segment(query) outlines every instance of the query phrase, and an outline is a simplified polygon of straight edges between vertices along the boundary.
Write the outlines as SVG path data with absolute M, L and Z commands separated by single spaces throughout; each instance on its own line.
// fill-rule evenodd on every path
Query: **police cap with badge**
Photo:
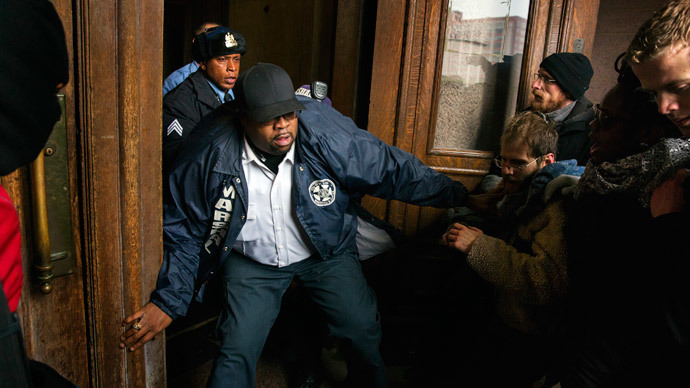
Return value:
M 243 36 L 238 32 L 232 29 L 223 26 L 219 26 L 207 30 L 196 36 L 192 48 L 192 53 L 193 59 L 197 62 L 203 62 L 216 57 L 225 55 L 236 54 L 244 55 L 247 51 L 246 42 Z

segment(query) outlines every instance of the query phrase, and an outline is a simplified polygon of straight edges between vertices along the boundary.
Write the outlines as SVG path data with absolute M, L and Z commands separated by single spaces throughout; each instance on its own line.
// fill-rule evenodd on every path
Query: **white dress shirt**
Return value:
M 242 157 L 243 170 L 246 178 L 248 190 L 248 210 L 246 222 L 232 248 L 259 263 L 281 267 L 287 266 L 305 259 L 313 255 L 316 251 L 299 222 L 297 218 L 292 195 L 292 178 L 294 162 L 295 147 L 294 143 L 279 166 L 277 175 L 268 169 L 259 159 L 249 145 L 245 136 Z

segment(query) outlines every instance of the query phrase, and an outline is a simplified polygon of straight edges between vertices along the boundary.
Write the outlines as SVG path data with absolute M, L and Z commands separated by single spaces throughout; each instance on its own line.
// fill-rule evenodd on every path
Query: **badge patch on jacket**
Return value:
M 310 197 L 314 203 L 318 206 L 327 206 L 331 204 L 335 201 L 336 193 L 336 188 L 334 183 L 329 179 L 324 179 L 322 180 L 317 180 L 311 183 L 309 187 L 309 191 Z

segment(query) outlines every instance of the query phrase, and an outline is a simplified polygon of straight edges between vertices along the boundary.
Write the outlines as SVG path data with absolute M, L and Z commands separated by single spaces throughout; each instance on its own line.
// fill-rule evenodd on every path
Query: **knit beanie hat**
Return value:
M 575 100 L 581 98 L 589 87 L 590 81 L 593 75 L 593 69 L 589 60 L 585 55 L 578 53 L 569 53 L 554 53 L 547 57 L 541 62 L 540 67 L 545 70 L 553 76 L 559 86 Z

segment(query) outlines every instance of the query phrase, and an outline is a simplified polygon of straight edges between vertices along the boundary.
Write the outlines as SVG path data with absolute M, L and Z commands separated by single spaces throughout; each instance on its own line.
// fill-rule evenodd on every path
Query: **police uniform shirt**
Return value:
M 261 162 L 260 158 L 251 148 L 245 136 L 242 157 L 243 170 L 246 178 L 248 190 L 248 208 L 246 222 L 232 248 L 248 257 L 262 264 L 282 267 L 290 265 L 312 256 L 315 251 L 307 235 L 297 219 L 292 197 L 292 177 L 294 162 L 295 147 L 294 143 L 278 167 L 278 173 L 275 174 Z
M 234 94 L 230 88 L 226 93 L 217 87 L 214 83 L 207 79 L 207 81 L 218 97 L 221 103 L 234 100 Z

